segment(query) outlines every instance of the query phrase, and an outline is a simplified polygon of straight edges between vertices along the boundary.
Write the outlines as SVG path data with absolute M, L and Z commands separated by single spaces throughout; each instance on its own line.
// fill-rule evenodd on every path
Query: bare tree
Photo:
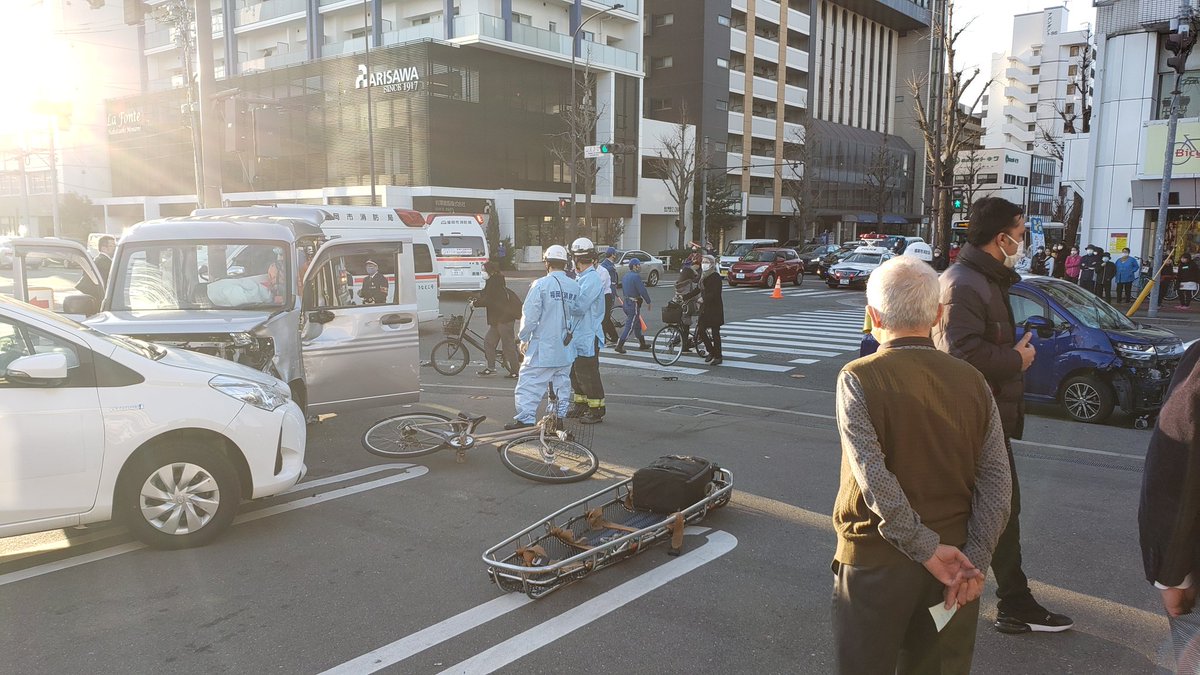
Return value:
M 704 236 L 707 240 L 718 241 L 723 239 L 725 232 L 739 225 L 745 218 L 742 213 L 742 195 L 739 186 L 730 181 L 731 176 L 706 166 L 700 179 L 707 182 L 704 202 L 707 206 Z M 702 201 L 696 200 L 693 218 L 698 218 Z M 712 236 L 715 232 L 719 236 Z
M 882 144 L 876 148 L 864 174 L 868 186 L 867 200 L 876 216 L 877 227 L 882 230 L 884 215 L 890 208 L 895 196 L 895 190 L 898 186 L 901 178 L 902 166 L 900 159 L 889 145 L 890 136 L 885 135 Z
M 974 202 L 976 193 L 980 190 L 978 177 L 984 167 L 983 159 L 978 148 L 972 148 L 967 154 L 964 160 L 961 156 L 958 160 L 959 166 L 956 167 L 957 182 L 963 190 L 966 204 L 970 205 Z
M 924 137 L 927 170 L 934 188 L 935 197 L 932 207 L 936 244 L 944 247 L 948 245 L 953 212 L 951 193 L 959 152 L 969 140 L 970 111 L 976 110 L 992 82 L 986 81 L 972 102 L 963 101 L 965 91 L 973 86 L 981 71 L 977 68 L 968 74 L 965 70 L 956 68 L 957 44 L 965 28 L 954 29 L 954 1 L 946 0 L 946 27 L 933 25 L 930 39 L 939 43 L 945 55 L 945 77 L 943 83 L 942 99 L 944 103 L 939 117 L 935 111 L 929 111 L 923 101 L 922 92 L 928 82 L 928 77 L 915 75 L 908 79 L 907 83 L 914 100 L 916 122 Z M 939 125 L 941 130 L 940 145 L 938 136 Z M 967 103 L 965 108 L 958 103 Z
M 677 208 L 677 249 L 684 249 L 687 237 L 688 225 L 688 204 L 696 181 L 698 168 L 707 164 L 707 159 L 697 145 L 694 133 L 688 134 L 689 125 L 686 107 L 681 113 L 679 123 L 672 125 L 671 132 L 658 138 L 663 147 L 662 155 L 659 161 L 660 174 Z
M 806 110 L 798 128 L 785 146 L 785 160 L 790 162 L 789 170 L 792 176 L 783 181 L 784 192 L 792 201 L 794 217 L 798 224 L 799 239 L 805 240 L 816 236 L 818 208 L 828 184 L 823 172 L 822 139 L 813 121 L 810 113 Z

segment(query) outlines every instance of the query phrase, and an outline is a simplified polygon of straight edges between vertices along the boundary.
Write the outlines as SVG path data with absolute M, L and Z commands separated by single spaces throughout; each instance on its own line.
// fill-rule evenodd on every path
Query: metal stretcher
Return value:
M 628 479 L 562 508 L 487 550 L 483 555 L 489 577 L 505 592 L 522 592 L 536 599 L 599 570 L 631 557 L 666 539 L 671 539 L 670 555 L 680 555 L 684 528 L 701 520 L 712 510 L 728 504 L 732 496 L 733 476 L 728 470 L 718 468 L 705 498 L 676 513 L 668 515 L 633 509 L 631 495 L 632 479 Z

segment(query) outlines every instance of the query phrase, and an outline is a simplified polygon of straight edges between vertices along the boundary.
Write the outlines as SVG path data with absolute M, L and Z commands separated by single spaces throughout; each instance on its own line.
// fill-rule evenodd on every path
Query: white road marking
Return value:
M 789 361 L 789 363 L 805 365 L 817 363 L 819 362 L 819 359 L 811 359 L 801 358 L 799 359 L 794 359 Z
M 824 357 L 835 356 L 842 352 L 838 352 L 818 351 L 806 349 L 799 349 L 784 347 L 780 347 L 763 344 L 747 338 L 743 338 L 736 336 L 731 336 L 727 339 L 723 335 L 722 342 L 723 345 L 727 342 L 733 343 L 735 347 L 744 348 L 754 347 L 761 352 L 776 353 L 799 356 L 820 356 Z
M 602 355 L 612 355 L 615 357 L 631 357 L 653 359 L 651 351 L 629 350 L 623 355 L 618 355 L 610 350 L 602 352 Z M 750 358 L 758 355 L 758 354 L 747 352 L 737 352 L 723 351 L 723 358 Z M 702 358 L 686 355 L 681 355 L 681 359 L 698 358 L 700 362 L 704 362 Z
M 644 363 L 636 361 L 630 361 L 601 355 L 599 360 L 601 364 L 625 366 L 674 374 L 689 375 L 700 375 L 708 371 L 700 369 L 679 367 L 680 366 L 662 366 L 655 363 Z
M 591 599 L 443 671 L 442 674 L 471 675 L 491 673 L 601 618 L 679 577 L 704 565 L 726 554 L 737 546 L 738 540 L 731 534 L 719 530 L 708 533 L 706 544 Z
M 234 525 L 253 521 L 374 489 L 418 477 L 428 472 L 428 467 L 406 464 L 381 465 L 387 469 L 404 471 L 396 475 L 339 489 L 241 514 L 233 520 Z M 145 548 L 146 546 L 138 542 L 130 542 L 120 545 L 0 575 L 0 586 L 9 584 L 106 559 Z
M 792 339 L 798 342 L 804 342 L 828 346 L 847 346 L 851 348 L 859 347 L 860 340 L 845 336 L 839 337 L 827 334 L 816 334 L 812 331 L 799 332 L 792 329 L 781 329 L 735 326 L 731 327 L 727 326 L 721 328 L 721 334 L 724 339 L 726 334 L 735 335 L 760 336 L 767 338 L 773 338 Z
M 799 344 L 795 341 L 781 340 L 769 340 L 732 334 L 727 338 L 722 333 L 722 342 L 728 341 L 739 343 L 737 346 L 745 348 L 746 343 L 762 349 L 766 346 L 789 347 L 825 347 L 829 349 L 839 349 L 835 346 L 819 343 L 808 345 Z M 810 349 L 803 349 L 792 352 L 798 355 L 825 356 L 830 358 L 850 350 L 846 348 L 838 351 L 822 351 Z

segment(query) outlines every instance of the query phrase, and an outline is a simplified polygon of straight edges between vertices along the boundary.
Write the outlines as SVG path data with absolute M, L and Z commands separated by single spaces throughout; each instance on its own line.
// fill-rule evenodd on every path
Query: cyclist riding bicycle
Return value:
M 690 257 L 684 260 L 683 265 L 674 286 L 675 296 L 672 302 L 680 305 L 682 309 L 682 318 L 681 322 L 683 337 L 683 352 L 688 354 L 693 348 L 691 336 L 692 317 L 697 313 L 700 300 L 698 295 L 687 301 L 684 297 L 698 286 L 700 274 L 696 273 L 694 259 Z

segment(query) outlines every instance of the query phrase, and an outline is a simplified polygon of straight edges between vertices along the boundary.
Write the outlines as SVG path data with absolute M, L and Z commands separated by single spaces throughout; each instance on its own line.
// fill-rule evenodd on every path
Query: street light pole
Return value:
M 373 116 L 370 55 L 370 48 L 371 38 L 374 32 L 374 26 L 368 15 L 368 0 L 363 0 L 362 4 L 364 24 L 364 41 L 365 45 L 364 62 L 367 72 L 366 94 L 368 146 L 371 206 L 376 206 L 376 173 L 373 137 Z
M 618 9 L 622 9 L 625 5 L 618 3 L 610 7 L 594 14 L 582 21 L 574 30 L 571 37 L 571 64 L 570 68 L 571 82 L 571 99 L 569 123 L 569 132 L 571 136 L 571 195 L 569 228 L 575 227 L 577 215 L 576 207 L 577 175 L 579 148 L 578 126 L 579 118 L 576 108 L 576 53 L 578 49 L 577 39 L 580 31 L 589 21 Z

